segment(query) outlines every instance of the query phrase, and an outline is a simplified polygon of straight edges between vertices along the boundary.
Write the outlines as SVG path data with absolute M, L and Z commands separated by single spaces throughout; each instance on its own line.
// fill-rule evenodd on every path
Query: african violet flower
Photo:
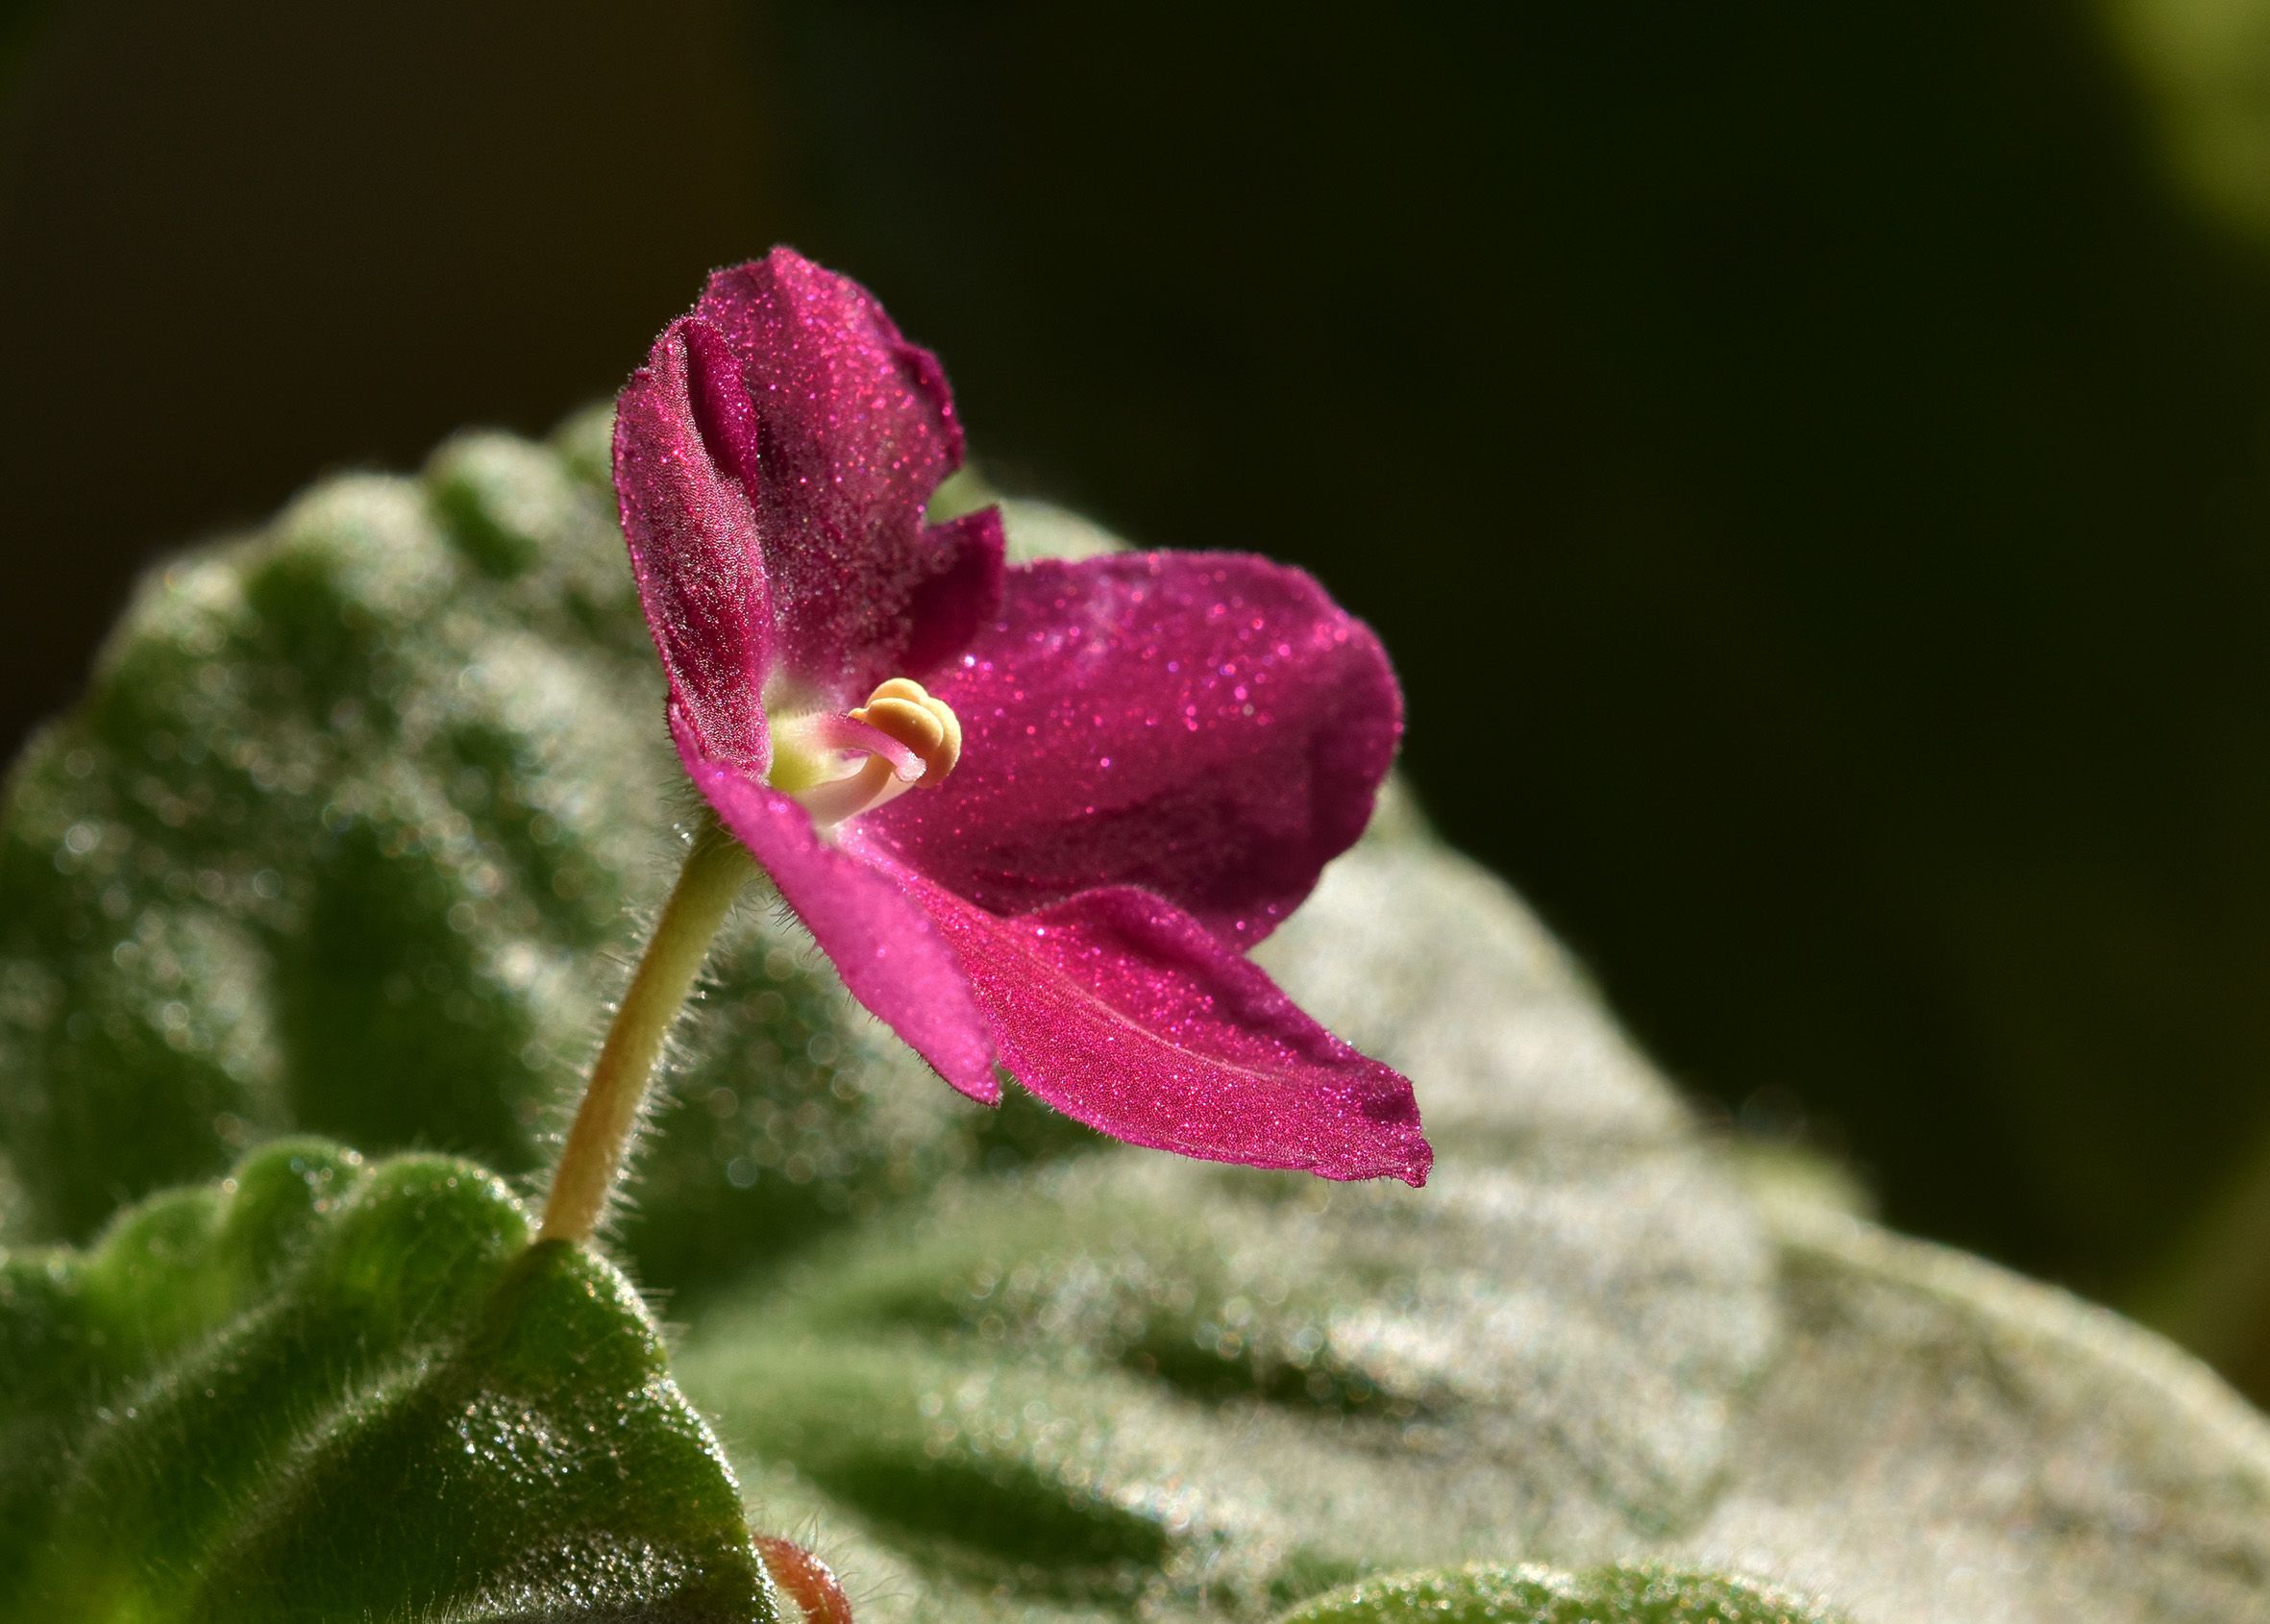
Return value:
M 783 249 L 715 275 L 695 309 L 667 329 L 620 398 L 615 481 L 643 606 L 669 680 L 668 724 L 692 781 L 836 964 L 849 990 L 966 1095 L 998 1101 L 997 1064 L 1053 1107 L 1122 1140 L 1214 1160 L 1422 1182 L 1431 1161 L 1408 1082 L 1314 1023 L 1246 957 L 1364 828 L 1400 732 L 1399 694 L 1379 643 L 1303 573 L 1244 554 L 1161 553 L 1006 567 L 998 509 L 929 525 L 925 504 L 964 453 L 944 374 L 861 287 Z

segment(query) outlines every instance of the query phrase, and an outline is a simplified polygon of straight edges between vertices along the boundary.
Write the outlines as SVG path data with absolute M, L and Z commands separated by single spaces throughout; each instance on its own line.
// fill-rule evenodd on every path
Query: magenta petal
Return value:
M 1008 920 L 988 913 L 914 875 L 908 882 L 949 938 L 992 1025 L 1003 1061 L 1022 1086 L 1067 1114 L 1120 1140 L 1192 1156 L 1256 1167 L 1304 1169 L 1336 1179 L 1392 1176 L 1421 1185 L 1433 1161 L 1409 1081 L 1335 1038 L 1297 1008 L 1260 969 L 1162 899 L 1128 888 L 1093 891 L 1038 913 Z
M 754 454 L 757 423 L 740 387 L 719 390 L 716 367 L 703 365 L 697 351 L 720 352 L 723 340 L 688 318 L 667 331 L 620 396 L 614 437 L 614 473 L 620 509 L 644 612 L 665 669 L 673 706 L 690 726 L 705 755 L 761 775 L 770 761 L 761 686 L 770 666 L 771 609 L 753 509 L 744 487 L 744 470 Z
M 907 609 L 910 631 L 900 675 L 925 677 L 966 649 L 996 617 L 1001 604 L 1004 574 L 1005 534 L 999 507 L 987 507 L 929 529 L 930 542 L 956 561 L 918 586 Z
M 760 467 L 749 483 L 770 592 L 781 668 L 823 699 L 853 703 L 888 676 L 925 674 L 993 615 L 1001 571 L 998 522 L 925 526 L 925 505 L 941 480 L 962 463 L 962 437 L 942 370 L 933 356 L 904 339 L 877 302 L 856 283 L 780 248 L 764 259 L 715 274 L 694 314 L 719 333 L 736 364 L 756 427 Z
M 924 910 L 886 875 L 820 838 L 803 807 L 727 764 L 703 758 L 678 715 L 672 727 L 691 778 L 728 829 L 743 842 L 832 962 L 852 997 L 901 1037 L 955 1089 L 980 1101 L 993 1104 L 1000 1097 L 988 1030 L 956 958 Z
M 959 766 L 938 791 L 903 797 L 867 819 L 869 837 L 942 886 L 999 914 L 1029 913 L 1098 885 L 1130 884 L 1161 895 L 1240 947 L 1255 944 L 1311 890 L 1322 866 L 1361 834 L 1400 736 L 1400 696 L 1379 642 L 1303 572 L 1244 554 L 1156 554 L 1035 564 L 1007 572 L 1000 620 L 928 686 L 955 709 L 965 735 Z

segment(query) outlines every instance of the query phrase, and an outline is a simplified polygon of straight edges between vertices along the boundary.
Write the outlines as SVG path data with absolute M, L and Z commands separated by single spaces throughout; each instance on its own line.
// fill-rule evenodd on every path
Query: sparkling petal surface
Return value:
M 1003 596 L 1005 533 L 999 509 L 989 507 L 931 528 L 926 533 L 932 546 L 952 557 L 953 563 L 925 578 L 914 591 L 907 611 L 909 629 L 898 669 L 888 674 L 925 677 L 949 665 L 997 615 Z
M 1378 640 L 1302 572 L 1247 554 L 1155 554 L 1035 564 L 1007 572 L 1000 618 L 928 685 L 960 717 L 965 740 L 961 763 L 942 788 L 905 797 L 871 816 L 868 836 L 942 886 L 996 913 L 1025 914 L 1099 885 L 1131 884 L 1168 898 L 1227 942 L 1250 947 L 1312 890 L 1322 865 L 1352 843 L 1367 823 L 1400 733 L 1400 696 Z
M 1070 1116 L 1126 1142 L 1205 1159 L 1256 1167 L 1303 1169 L 1337 1180 L 1390 1176 L 1423 1184 L 1432 1160 L 1409 1081 L 1338 1040 L 1299 1010 L 1259 968 L 1156 896 L 1123 887 L 1093 891 L 1046 910 L 1011 919 L 987 913 L 917 874 L 904 877 L 950 943 L 992 1026 L 1003 1062 L 1024 1087 Z
M 941 366 L 930 353 L 905 340 L 877 302 L 855 283 L 777 248 L 767 258 L 715 274 L 696 308 L 694 318 L 722 335 L 753 417 L 758 466 L 746 481 L 774 617 L 776 656 L 786 676 L 823 699 L 854 701 L 891 675 L 926 676 L 930 664 L 958 651 L 996 611 L 1002 567 L 999 517 L 925 526 L 925 505 L 941 480 L 963 461 L 962 436 Z
M 643 609 L 668 678 L 672 702 L 700 739 L 703 754 L 762 774 L 770 762 L 762 688 L 771 664 L 771 603 L 745 477 L 755 456 L 756 418 L 744 392 L 713 386 L 734 374 L 699 362 L 697 349 L 723 355 L 722 338 L 698 324 L 682 319 L 666 332 L 619 398 L 613 450 L 617 499 Z
M 803 807 L 727 763 L 703 758 L 689 729 L 674 715 L 673 727 L 686 771 L 726 827 L 744 843 L 835 965 L 851 996 L 893 1029 L 954 1088 L 987 1104 L 999 1098 L 988 1028 L 954 954 L 923 909 L 888 876 L 820 838 Z

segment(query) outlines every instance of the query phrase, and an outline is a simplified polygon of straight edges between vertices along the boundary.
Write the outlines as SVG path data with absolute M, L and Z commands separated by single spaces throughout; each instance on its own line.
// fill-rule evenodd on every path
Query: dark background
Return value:
M 470 421 L 534 431 L 617 384 L 710 268 L 786 239 L 869 283 L 948 363 L 987 471 L 1158 543 L 1257 549 L 1311 567 L 1387 637 L 1410 689 L 1409 768 L 1449 835 L 1510 874 L 1595 969 L 1618 1008 L 1673 1072 L 1744 1129 L 1848 1156 L 1893 1219 L 2143 1311 L 2270 1391 L 2270 212 L 2269 143 L 2245 145 L 2246 37 L 2188 37 L 2181 14 L 2243 20 L 2267 7 L 1986 0 L 1444 7 L 847 3 L 791 5 L 89 0 L 0 15 L 0 748 L 70 698 L 136 568 L 169 546 L 263 515 L 321 469 L 408 464 Z

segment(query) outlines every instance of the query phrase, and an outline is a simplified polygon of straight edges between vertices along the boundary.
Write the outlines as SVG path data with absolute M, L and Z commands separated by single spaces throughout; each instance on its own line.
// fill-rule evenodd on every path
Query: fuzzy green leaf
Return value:
M 1694 1124 L 1516 898 L 1438 843 L 1401 796 L 1262 954 L 1291 992 L 1342 1033 L 1414 1076 L 1441 1160 L 1427 1190 L 1332 1186 L 1122 1150 L 1020 1098 L 994 1114 L 961 1101 L 859 1013 L 795 927 L 758 907 L 728 928 L 617 1239 L 686 1325 L 679 1377 L 719 1421 L 765 1528 L 809 1529 L 876 1620 L 1265 1620 L 1370 1573 L 1538 1561 L 1568 1573 L 1641 1558 L 1792 1583 L 1862 1624 L 1918 1618 L 2098 1624 L 2244 1617 L 2270 1593 L 2270 1429 L 2207 1373 L 2148 1335 L 1986 1266 L 1897 1239 L 1752 1169 Z M 112 642 L 86 704 L 41 738 L 12 775 L 0 836 L 0 1222 L 52 1241 L 86 1237 L 126 1194 L 217 1172 L 242 1145 L 289 1131 L 466 1152 L 513 1176 L 538 1168 L 647 908 L 667 889 L 681 793 L 660 725 L 660 689 L 607 505 L 604 413 L 539 446 L 491 434 L 456 441 L 416 480 L 358 477 L 319 485 L 261 535 L 183 560 L 150 582 Z M 1111 545 L 1054 509 L 1011 504 L 1011 545 L 1029 553 Z
M 403 1157 L 374 1165 L 319 1142 L 298 1140 L 256 1151 L 222 1184 L 161 1193 L 122 1214 L 90 1251 L 0 1255 L 0 1614 L 62 1624 L 185 1621 L 643 1619 L 699 1624 L 768 1624 L 775 1615 L 729 1474 L 707 1430 L 668 1379 L 659 1336 L 626 1280 L 584 1250 L 530 1241 L 523 1210 L 492 1174 L 448 1157 Z
M 1615 1566 L 1570 1575 L 1532 1566 L 1516 1569 L 1479 1565 L 1370 1580 L 1303 1606 L 1280 1620 L 1278 1624 L 1597 1624 L 1604 1619 L 1625 1624 L 1828 1624 L 1831 1616 L 1805 1599 L 1751 1583 L 1650 1566 Z

